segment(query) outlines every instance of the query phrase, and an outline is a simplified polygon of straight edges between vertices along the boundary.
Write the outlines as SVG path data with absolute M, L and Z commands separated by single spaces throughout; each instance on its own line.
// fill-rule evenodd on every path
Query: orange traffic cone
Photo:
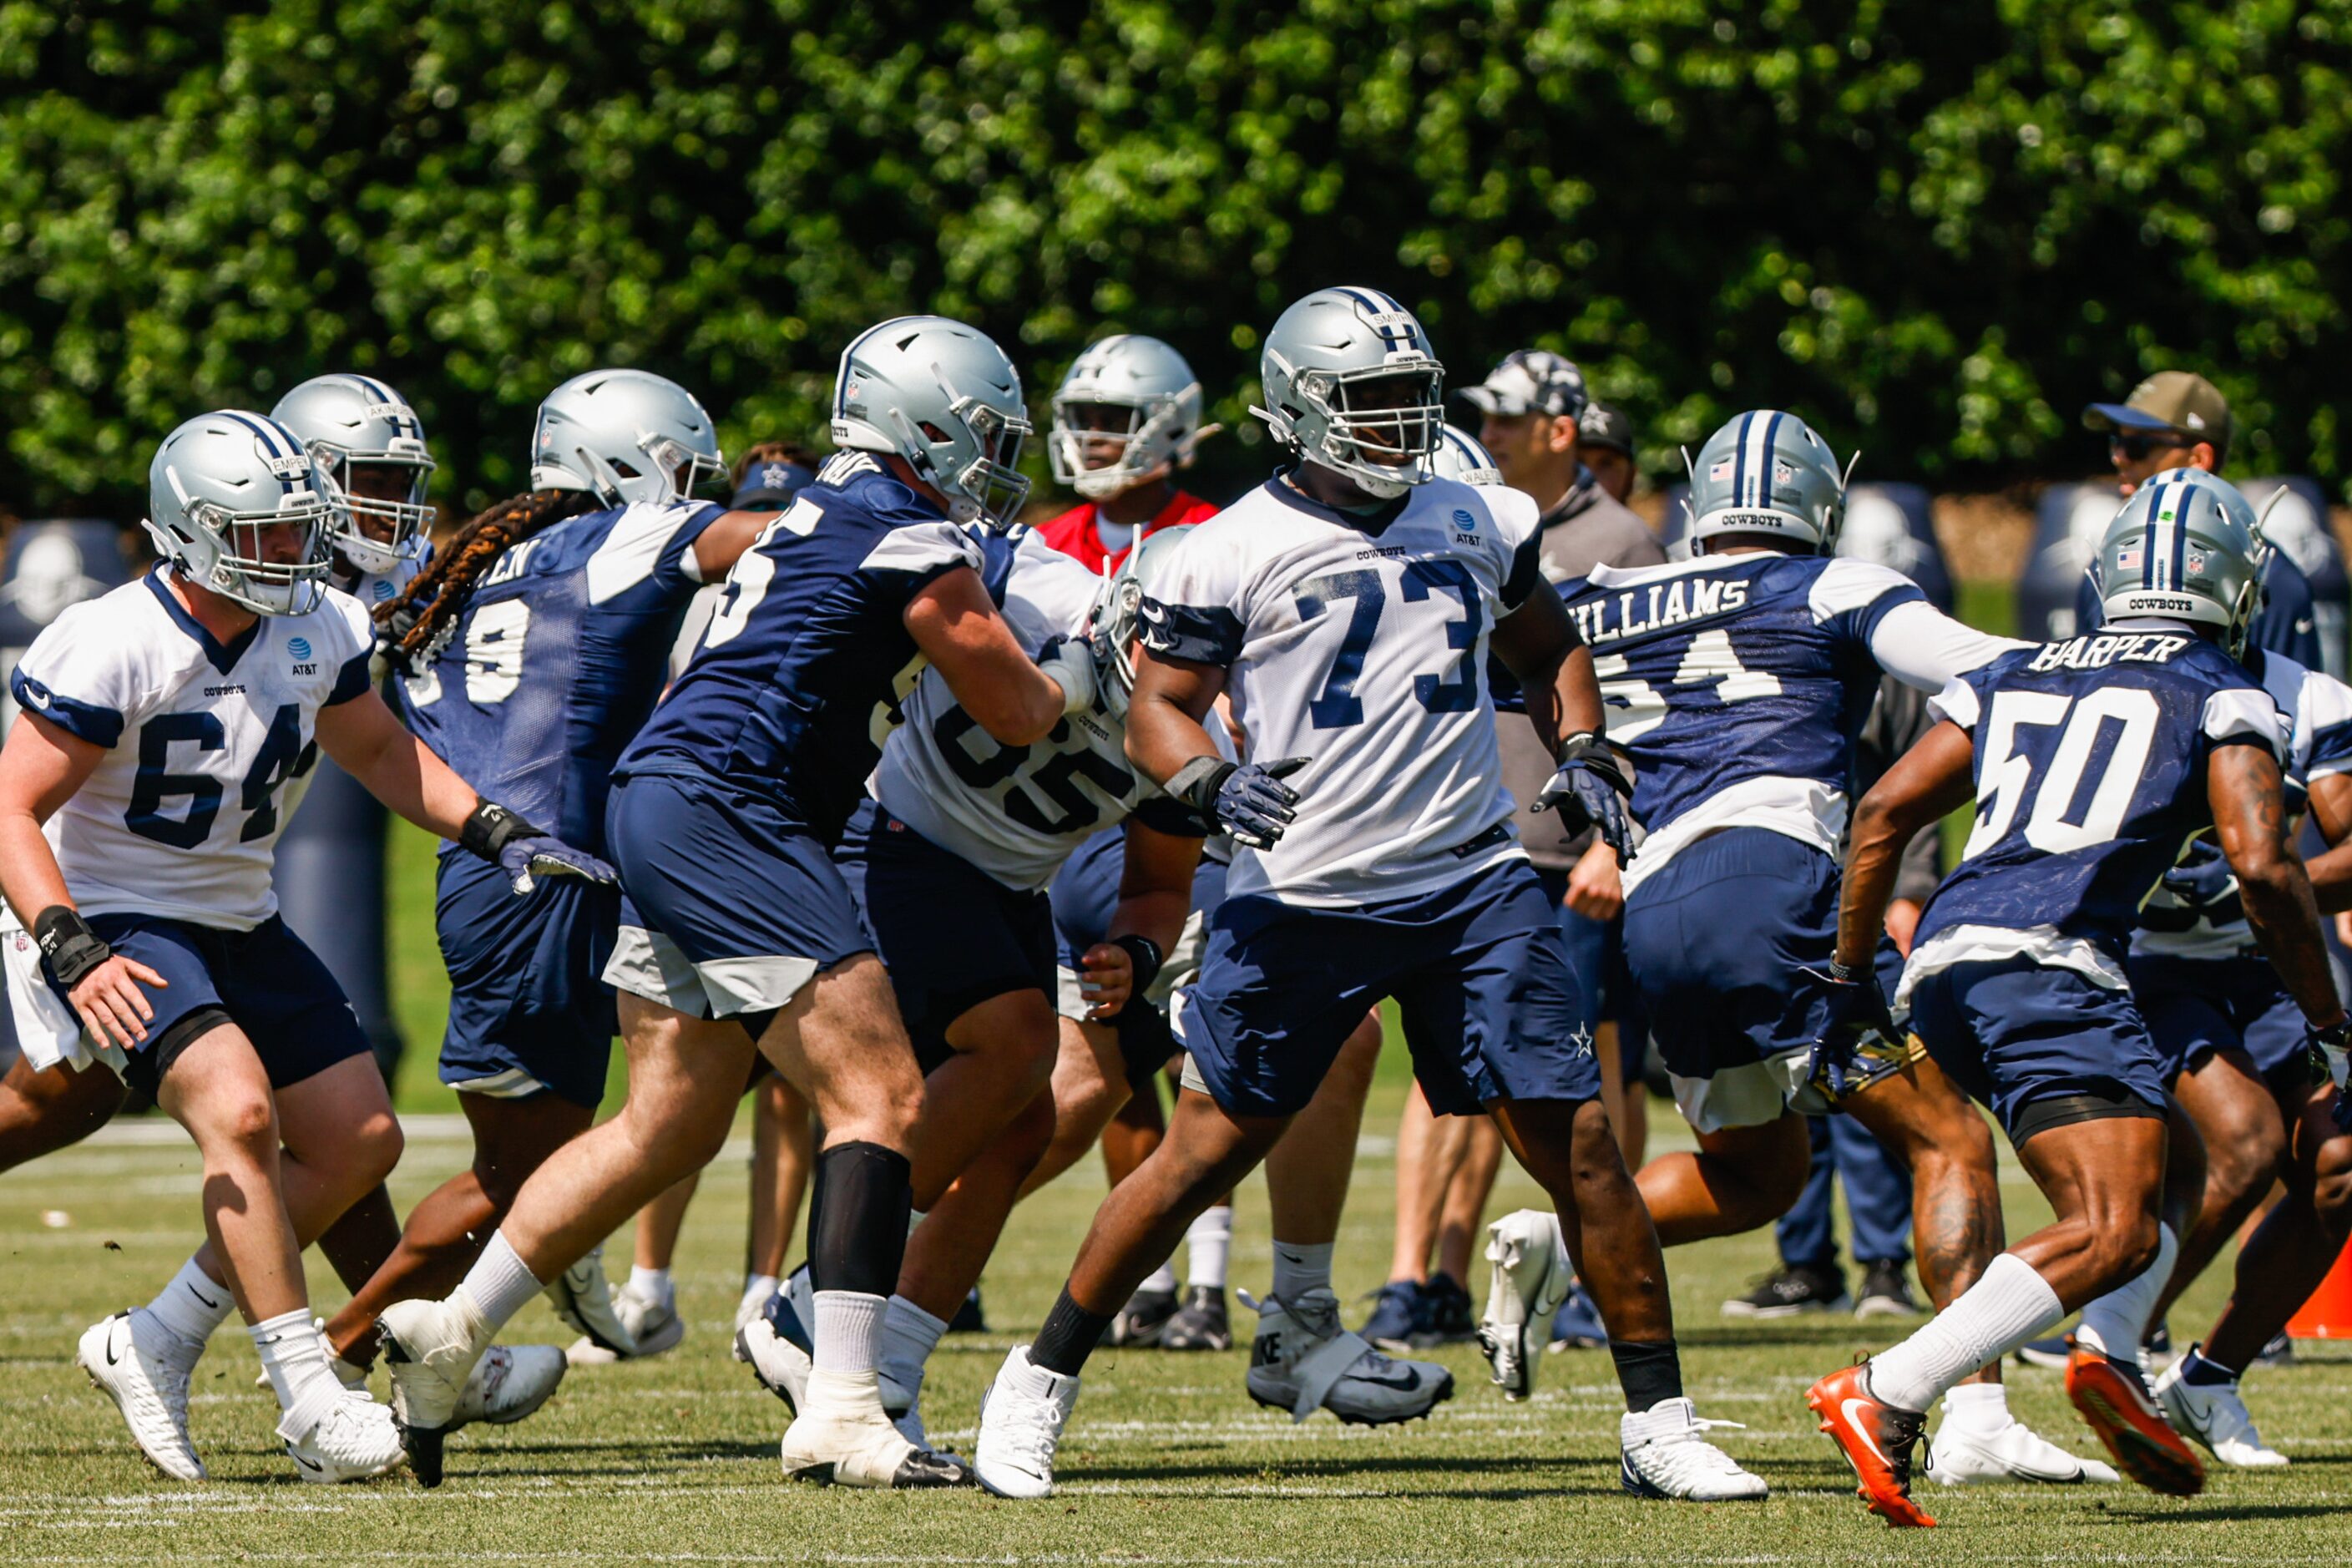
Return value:
M 2352 1339 L 2352 1245 L 2348 1245 L 2315 1291 L 2287 1324 L 2287 1332 L 2291 1338 Z

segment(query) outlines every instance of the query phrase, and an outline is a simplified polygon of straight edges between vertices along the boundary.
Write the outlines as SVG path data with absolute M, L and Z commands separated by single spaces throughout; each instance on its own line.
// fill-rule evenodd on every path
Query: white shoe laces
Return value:
M 1062 1417 L 1061 1406 L 1049 1395 L 1041 1395 L 1018 1387 L 1000 1389 L 995 1398 L 1010 1406 L 1004 1420 L 992 1435 L 1001 1439 L 1003 1449 L 1021 1467 L 1039 1475 L 1051 1476 L 1057 1448 Z

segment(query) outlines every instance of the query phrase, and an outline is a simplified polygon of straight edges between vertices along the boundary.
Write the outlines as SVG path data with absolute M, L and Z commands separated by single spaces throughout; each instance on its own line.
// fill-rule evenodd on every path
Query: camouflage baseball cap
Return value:
M 2094 404 L 2085 408 L 2082 421 L 2088 429 L 2130 435 L 2179 435 L 2185 444 L 2211 443 L 2219 455 L 2226 455 L 2231 433 L 2231 418 L 2229 405 L 2222 394 L 2204 377 L 2187 372 L 2167 370 L 2144 379 L 2122 404 Z
M 1460 395 L 1483 414 L 1507 416 L 1539 413 L 1557 417 L 1580 418 L 1590 402 L 1584 379 L 1578 366 L 1564 357 L 1548 351 L 1528 349 L 1512 353 L 1498 364 L 1482 384 L 1463 389 Z

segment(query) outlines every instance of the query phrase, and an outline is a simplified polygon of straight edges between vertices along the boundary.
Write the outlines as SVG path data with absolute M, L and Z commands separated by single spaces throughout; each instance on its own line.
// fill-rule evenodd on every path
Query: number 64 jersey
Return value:
M 1139 606 L 1144 644 L 1157 655 L 1227 668 L 1227 689 L 1252 762 L 1312 759 L 1286 781 L 1301 795 L 1295 823 L 1270 851 L 1236 851 L 1228 895 L 1267 894 L 1297 906 L 1342 908 L 1439 889 L 1522 853 L 1509 823 L 1515 807 L 1501 782 L 1495 715 L 1483 671 L 1489 629 L 1540 584 L 1535 503 L 1519 491 L 1433 479 L 1367 517 L 1320 506 L 1276 477 L 1193 530 L 1170 559 L 1157 595 Z

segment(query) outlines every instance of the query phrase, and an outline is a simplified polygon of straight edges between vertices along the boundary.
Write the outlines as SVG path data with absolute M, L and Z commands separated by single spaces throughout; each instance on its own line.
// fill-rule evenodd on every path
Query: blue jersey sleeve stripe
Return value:
M 1142 641 L 1150 651 L 1173 658 L 1223 667 L 1239 658 L 1245 631 L 1240 617 L 1228 608 L 1166 605 L 1146 598 L 1141 608 Z
M 11 692 L 20 708 L 38 715 L 85 742 L 110 750 L 120 742 L 125 721 L 121 710 L 59 695 L 19 668 L 11 674 Z
M 355 699 L 371 689 L 373 683 L 371 674 L 371 651 L 363 650 L 344 662 L 338 673 L 334 686 L 325 701 L 326 706 L 339 705 Z

